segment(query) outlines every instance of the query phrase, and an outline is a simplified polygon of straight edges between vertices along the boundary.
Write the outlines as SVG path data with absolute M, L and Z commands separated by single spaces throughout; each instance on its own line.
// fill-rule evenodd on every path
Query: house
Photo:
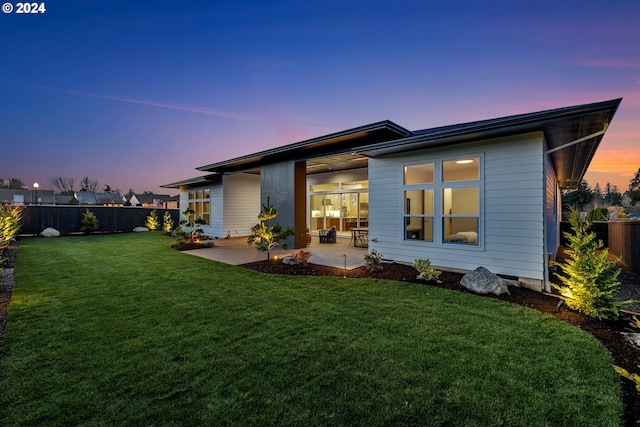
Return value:
M 124 202 L 121 195 L 117 193 L 98 193 L 90 191 L 78 191 L 73 194 L 75 198 L 79 203 L 81 205 L 90 205 L 113 206 L 123 206 Z
M 52 190 L 34 190 L 22 188 L 24 189 L 0 189 L 0 203 L 4 203 L 12 205 L 50 205 L 55 204 L 54 193 Z
M 180 208 L 180 203 L 179 205 L 180 199 L 180 194 L 173 196 L 168 199 L 162 201 L 162 207 L 165 209 L 174 209 L 176 210 Z
M 171 195 L 161 194 L 148 194 L 135 194 L 131 195 L 128 201 L 130 202 L 131 206 L 154 207 L 162 208 L 165 201 L 171 199 Z
M 438 268 L 464 272 L 482 265 L 497 274 L 518 278 L 523 285 L 538 290 L 549 290 L 549 260 L 555 257 L 559 244 L 559 221 L 561 217 L 561 190 L 576 188 L 582 179 L 621 101 L 617 99 L 608 101 L 415 131 L 408 130 L 390 121 L 383 121 L 199 167 L 206 175 L 162 186 L 180 189 L 180 206 L 192 208 L 205 222 L 204 233 L 216 237 L 249 235 L 262 205 L 269 201 L 279 212 L 277 223 L 294 228 L 295 234 L 288 243 L 291 248 L 306 247 L 306 228 L 316 235 L 321 230 L 335 226 L 339 236 L 349 237 L 353 228 L 368 228 L 369 248 L 377 250 L 390 260 L 411 264 L 416 258 L 428 259 Z

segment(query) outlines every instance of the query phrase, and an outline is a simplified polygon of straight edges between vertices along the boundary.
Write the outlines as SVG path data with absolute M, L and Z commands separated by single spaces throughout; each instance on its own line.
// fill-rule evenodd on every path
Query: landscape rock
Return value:
M 487 294 L 489 293 L 497 295 L 505 294 L 509 294 L 507 286 L 498 276 L 494 274 L 484 267 L 478 267 L 473 271 L 466 274 L 461 280 L 461 285 L 466 288 L 474 292 L 482 294 Z
M 59 231 L 52 227 L 47 227 L 47 228 L 43 230 L 40 234 L 40 236 L 47 237 L 58 237 L 61 235 Z
M 626 340 L 633 346 L 636 348 L 640 349 L 640 333 L 621 333 Z
M 150 230 L 146 227 L 138 226 L 133 229 L 133 232 L 147 232 Z
M 289 265 L 296 265 L 297 263 L 297 261 L 295 257 L 290 255 L 283 257 L 282 262 L 282 264 Z

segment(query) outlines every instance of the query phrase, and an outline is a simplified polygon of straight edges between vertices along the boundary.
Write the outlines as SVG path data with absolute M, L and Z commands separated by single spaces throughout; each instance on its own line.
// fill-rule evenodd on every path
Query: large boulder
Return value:
M 52 227 L 47 227 L 47 228 L 43 230 L 40 234 L 40 236 L 47 237 L 58 237 L 60 236 L 60 232 L 54 228 Z
M 288 256 L 283 257 L 281 263 L 287 265 L 296 265 L 297 263 L 297 261 L 295 257 L 290 255 L 286 255 Z
M 147 232 L 150 230 L 146 227 L 138 226 L 133 229 L 133 232 Z
M 468 273 L 462 278 L 461 285 L 474 292 L 482 294 L 487 294 L 489 293 L 497 295 L 505 294 L 509 294 L 507 286 L 503 282 L 501 278 L 494 274 L 484 267 L 479 267 Z

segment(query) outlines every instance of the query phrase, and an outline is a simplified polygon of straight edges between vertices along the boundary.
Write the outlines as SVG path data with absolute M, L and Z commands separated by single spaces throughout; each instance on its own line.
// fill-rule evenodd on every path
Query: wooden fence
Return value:
M 620 257 L 622 262 L 629 268 L 635 272 L 640 273 L 640 221 L 611 221 L 609 224 L 609 235 L 608 244 L 610 253 Z
M 20 230 L 20 235 L 37 235 L 48 227 L 53 227 L 63 234 L 80 232 L 84 213 L 89 210 L 98 218 L 98 232 L 129 232 L 138 226 L 144 226 L 147 218 L 152 211 L 156 210 L 161 227 L 165 210 L 170 213 L 174 222 L 174 227 L 178 225 L 180 214 L 178 210 L 157 208 L 127 207 L 87 206 L 38 206 L 30 205 L 25 207 L 22 214 L 22 226 Z

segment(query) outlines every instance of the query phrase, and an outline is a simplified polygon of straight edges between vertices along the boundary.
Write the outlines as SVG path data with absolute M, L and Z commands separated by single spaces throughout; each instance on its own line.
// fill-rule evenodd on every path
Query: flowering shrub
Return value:
M 312 254 L 309 252 L 304 250 L 300 250 L 299 252 L 294 255 L 297 264 L 305 265 L 306 267 L 309 258 Z
M 428 259 L 415 259 L 413 265 L 414 268 L 420 273 L 417 277 L 417 279 L 428 281 L 434 280 L 438 283 L 442 282 L 438 279 L 441 273 L 433 267 Z
M 382 255 L 374 249 L 370 250 L 372 251 L 366 253 L 364 256 L 365 265 L 365 269 L 369 272 L 383 271 L 382 259 Z

